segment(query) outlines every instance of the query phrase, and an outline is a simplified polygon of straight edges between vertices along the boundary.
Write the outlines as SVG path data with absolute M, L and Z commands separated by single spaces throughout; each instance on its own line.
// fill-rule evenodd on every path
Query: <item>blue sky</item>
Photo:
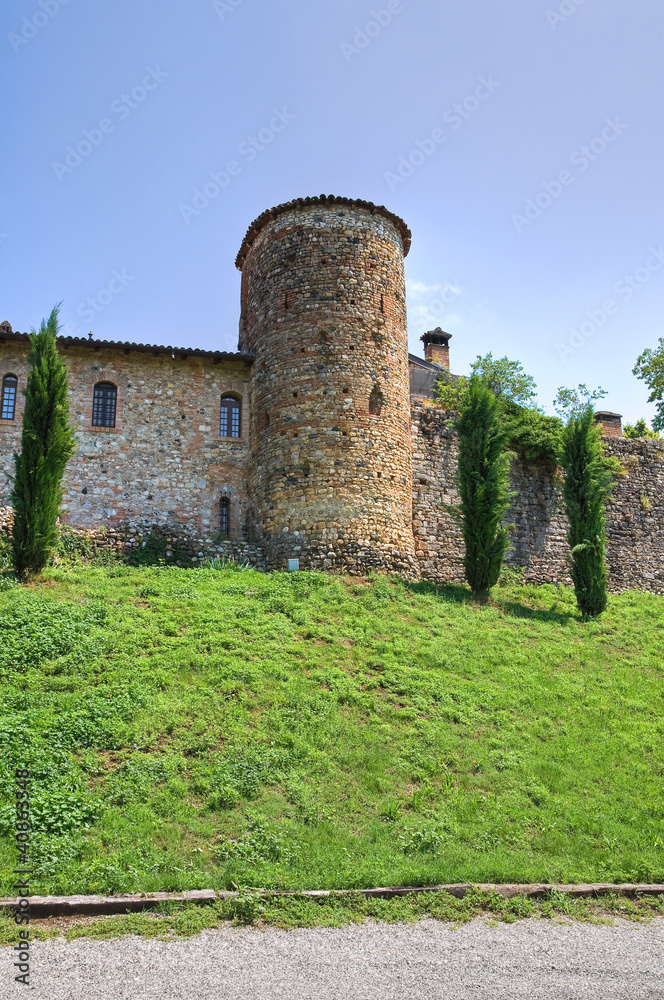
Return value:
M 108 339 L 236 350 L 240 280 L 233 261 L 248 225 L 266 207 L 300 196 L 325 193 L 372 200 L 403 216 L 414 234 L 406 264 L 411 350 L 420 353 L 419 335 L 438 324 L 452 334 L 452 370 L 465 374 L 476 355 L 491 351 L 520 361 L 537 382 L 540 402 L 549 410 L 558 386 L 583 382 L 609 390 L 603 405 L 632 419 L 653 414 L 645 386 L 630 374 L 638 353 L 663 335 L 664 248 L 663 145 L 664 7 L 659 0 L 505 0 L 501 3 L 419 0 L 381 2 L 278 0 L 192 0 L 185 2 L 7 0 L 0 17 L 5 136 L 0 195 L 1 315 L 21 331 L 37 325 L 56 301 L 63 300 L 61 317 L 72 332 Z

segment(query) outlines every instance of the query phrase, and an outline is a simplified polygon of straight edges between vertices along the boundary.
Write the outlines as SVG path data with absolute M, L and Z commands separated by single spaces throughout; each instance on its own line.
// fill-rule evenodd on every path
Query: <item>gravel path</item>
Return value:
M 615 926 L 530 920 L 492 926 L 478 919 L 459 928 L 427 919 L 413 925 L 364 924 L 337 929 L 263 930 L 230 928 L 207 932 L 188 940 L 160 941 L 132 937 L 113 941 L 37 942 L 34 947 L 30 991 L 13 981 L 9 948 L 2 948 L 4 970 L 0 982 L 1 999 L 28 995 L 35 1000 L 101 1000 L 137 997 L 148 1000 L 353 1000 L 465 1000 L 470 997 L 485 1000 L 586 1000 L 631 1000 L 664 998 L 664 918 L 637 925 L 620 920 Z

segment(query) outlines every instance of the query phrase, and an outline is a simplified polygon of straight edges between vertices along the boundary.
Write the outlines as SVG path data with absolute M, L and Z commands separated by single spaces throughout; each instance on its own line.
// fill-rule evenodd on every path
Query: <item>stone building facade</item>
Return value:
M 78 528 L 101 530 L 120 548 L 130 548 L 158 533 L 169 551 L 195 561 L 223 553 L 273 570 L 297 558 L 302 566 L 363 574 L 372 567 L 438 583 L 463 579 L 463 547 L 459 530 L 445 508 L 455 502 L 456 441 L 446 416 L 431 400 L 436 379 L 449 369 L 449 335 L 439 329 L 424 334 L 424 358 L 408 354 L 403 260 L 410 246 L 410 233 L 403 221 L 383 207 L 356 200 L 321 196 L 287 203 L 262 214 L 248 230 L 235 263 L 243 273 L 238 353 L 61 337 L 58 344 L 70 370 L 70 411 L 79 445 L 66 470 L 62 521 Z M 625 441 L 617 414 L 602 414 L 608 449 L 620 456 L 626 469 L 609 508 L 609 557 L 614 585 L 664 591 L 664 448 L 659 442 Z M 567 580 L 565 524 L 554 482 L 544 470 L 514 464 L 513 559 L 533 581 Z M 0 508 L 8 494 L 13 452 L 19 448 L 29 338 L 0 325 L 0 373 L 4 403 L 0 420 Z

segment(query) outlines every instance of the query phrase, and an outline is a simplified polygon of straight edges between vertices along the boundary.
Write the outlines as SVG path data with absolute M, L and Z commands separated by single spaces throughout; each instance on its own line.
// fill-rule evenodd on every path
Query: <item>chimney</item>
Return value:
M 606 436 L 617 437 L 623 437 L 621 418 L 621 414 L 616 413 L 609 411 L 595 411 L 595 422 L 600 424 L 602 434 Z
M 420 339 L 423 341 L 425 349 L 425 359 L 430 362 L 436 364 L 449 370 L 450 366 L 449 361 L 449 341 L 452 335 L 445 333 L 439 326 L 432 331 L 426 332 Z

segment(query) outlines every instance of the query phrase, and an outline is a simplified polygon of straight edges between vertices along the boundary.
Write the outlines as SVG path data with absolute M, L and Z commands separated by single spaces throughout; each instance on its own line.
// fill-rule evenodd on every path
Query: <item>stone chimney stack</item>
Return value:
M 432 331 L 426 332 L 420 339 L 423 341 L 425 349 L 425 359 L 430 362 L 441 366 L 448 370 L 450 369 L 449 354 L 449 341 L 453 335 L 445 333 L 439 326 Z
M 609 411 L 596 411 L 595 416 L 595 421 L 601 425 L 602 434 L 606 436 L 619 437 L 623 436 L 621 417 L 623 415 Z

